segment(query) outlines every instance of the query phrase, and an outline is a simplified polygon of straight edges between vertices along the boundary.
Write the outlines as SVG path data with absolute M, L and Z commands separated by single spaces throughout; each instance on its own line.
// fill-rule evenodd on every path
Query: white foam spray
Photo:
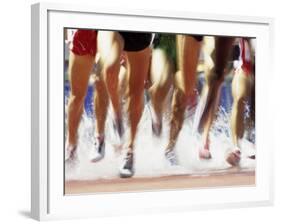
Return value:
M 222 172 L 230 167 L 225 160 L 225 156 L 231 149 L 231 145 L 229 122 L 229 115 L 221 108 L 219 108 L 219 114 L 210 133 L 210 148 L 212 155 L 212 159 L 207 161 L 198 159 L 198 148 L 200 145 L 200 137 L 192 132 L 193 117 L 188 117 L 185 121 L 177 142 L 175 149 L 179 160 L 180 166 L 176 167 L 170 167 L 166 162 L 164 158 L 164 150 L 168 141 L 169 129 L 168 119 L 164 119 L 163 128 L 163 132 L 160 138 L 157 138 L 152 135 L 151 124 L 151 116 L 149 112 L 148 105 L 146 105 L 143 112 L 141 120 L 138 127 L 138 131 L 135 146 L 135 161 L 136 177 L 146 177 L 178 174 L 207 175 L 213 172 Z M 122 148 L 113 130 L 110 115 L 106 122 L 105 158 L 102 161 L 95 163 L 90 162 L 89 157 L 90 150 L 93 150 L 94 138 L 94 122 L 93 118 L 89 117 L 84 113 L 79 127 L 78 156 L 79 161 L 74 170 L 66 166 L 65 172 L 65 176 L 67 180 L 85 180 L 108 179 L 119 177 L 119 165 L 121 164 L 122 154 L 117 148 Z M 240 167 L 244 170 L 255 170 L 255 160 L 248 159 L 249 155 L 255 154 L 255 145 L 244 138 L 241 142 L 242 150 L 242 157 Z

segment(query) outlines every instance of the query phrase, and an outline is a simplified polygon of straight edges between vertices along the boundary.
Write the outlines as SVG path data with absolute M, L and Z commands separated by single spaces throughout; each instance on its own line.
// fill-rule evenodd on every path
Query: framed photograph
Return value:
M 144 213 L 184 211 L 194 209 L 206 209 L 271 205 L 273 201 L 273 157 L 272 137 L 267 130 L 271 114 L 267 109 L 271 69 L 273 20 L 269 18 L 178 12 L 152 11 L 117 9 L 98 9 L 93 6 L 63 5 L 39 3 L 32 6 L 32 151 L 32 188 L 31 209 L 32 217 L 39 220 L 108 216 Z

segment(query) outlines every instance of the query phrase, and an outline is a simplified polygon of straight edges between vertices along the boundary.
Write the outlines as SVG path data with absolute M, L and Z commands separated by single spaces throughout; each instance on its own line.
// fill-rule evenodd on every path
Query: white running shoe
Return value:
M 96 137 L 95 143 L 94 144 L 94 148 L 91 152 L 90 154 L 90 158 L 91 162 L 97 162 L 103 159 L 105 155 L 105 145 L 104 138 Z
M 134 167 L 134 154 L 132 153 L 127 153 L 124 159 L 122 166 L 121 166 L 119 171 L 120 173 L 120 177 L 123 178 L 128 178 L 133 176 L 135 172 Z
M 72 161 L 77 159 L 77 146 L 75 145 L 67 145 L 66 149 L 65 150 L 65 161 Z
M 78 162 L 77 146 L 75 145 L 68 145 L 65 150 L 65 166 L 67 170 L 72 170 L 76 168 L 78 164 L 79 160 Z

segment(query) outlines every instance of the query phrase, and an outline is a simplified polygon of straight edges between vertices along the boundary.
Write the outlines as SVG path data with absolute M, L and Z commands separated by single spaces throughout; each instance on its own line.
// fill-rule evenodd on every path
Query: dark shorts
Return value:
M 146 33 L 128 32 L 119 32 L 120 36 L 121 35 L 124 40 L 124 50 L 127 51 L 139 51 L 143 50 L 149 46 L 152 38 L 152 33 Z
M 203 40 L 203 36 L 201 35 L 190 35 L 198 41 L 202 41 Z
M 96 55 L 97 47 L 97 31 L 93 30 L 88 30 L 78 29 L 74 34 L 72 42 L 70 46 L 70 50 L 76 55 L 82 56 L 85 55 L 90 55 L 94 56 Z

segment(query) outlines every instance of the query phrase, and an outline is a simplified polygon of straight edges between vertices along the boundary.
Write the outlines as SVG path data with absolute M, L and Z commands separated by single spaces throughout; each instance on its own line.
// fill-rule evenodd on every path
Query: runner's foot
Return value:
M 91 162 L 97 162 L 103 159 L 105 155 L 105 146 L 104 137 L 96 137 L 94 145 L 94 148 L 91 153 L 90 158 Z
M 125 157 L 122 165 L 119 171 L 120 173 L 120 177 L 123 178 L 128 178 L 133 176 L 135 172 L 134 167 L 134 154 L 132 152 L 128 152 Z
M 202 159 L 206 159 L 207 160 L 212 158 L 211 154 L 209 149 L 203 147 L 199 149 L 199 158 Z
M 65 152 L 65 159 L 66 163 L 68 161 L 72 161 L 77 159 L 77 145 L 70 145 L 70 144 L 66 147 Z
M 178 164 L 178 160 L 175 152 L 174 149 L 167 149 L 165 153 L 165 157 L 166 161 L 170 164 L 169 165 L 173 166 L 177 166 Z
M 239 163 L 241 159 L 241 152 L 237 147 L 235 150 L 228 154 L 227 158 L 226 159 L 226 160 L 229 164 L 233 166 L 237 166 Z
M 204 143 L 199 149 L 199 157 L 200 159 L 204 159 L 207 160 L 212 158 L 209 148 L 210 146 L 210 141 L 208 137 L 207 140 L 203 141 Z

